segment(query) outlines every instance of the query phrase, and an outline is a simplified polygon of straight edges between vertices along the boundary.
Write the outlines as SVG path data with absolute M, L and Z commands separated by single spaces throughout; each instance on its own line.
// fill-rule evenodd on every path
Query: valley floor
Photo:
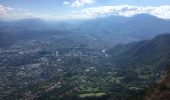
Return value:
M 107 48 L 103 49 L 94 48 L 90 46 L 75 43 L 67 44 L 66 45 L 64 41 L 60 42 L 56 41 L 52 38 L 48 39 L 44 38 L 39 40 L 20 41 L 13 45 L 9 47 L 3 48 L 0 49 L 0 84 L 0 99 L 5 100 L 41 100 L 62 100 L 91 99 L 93 100 L 98 99 L 104 99 L 114 98 L 114 100 L 123 100 L 128 99 L 131 94 L 136 95 L 141 92 L 145 88 L 158 81 L 164 76 L 163 71 L 156 71 L 153 67 L 144 66 L 142 65 L 134 68 L 128 67 L 130 65 L 122 65 L 120 67 L 112 61 L 111 56 L 105 52 Z M 124 64 L 123 62 L 119 64 Z M 65 42 L 69 43 L 68 41 Z

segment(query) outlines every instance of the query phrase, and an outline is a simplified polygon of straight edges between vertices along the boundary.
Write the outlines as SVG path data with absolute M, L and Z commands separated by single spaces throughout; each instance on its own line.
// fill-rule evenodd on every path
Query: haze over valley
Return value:
M 98 7 L 98 2 L 105 4 L 116 4 L 116 2 L 104 2 L 100 0 L 91 0 L 84 2 L 80 0 L 67 0 L 63 2 L 64 7 L 66 6 L 65 10 L 59 11 L 65 14 L 60 19 L 59 15 L 55 17 L 49 13 L 54 10 L 47 7 L 53 7 L 53 3 L 49 6 L 44 8 L 44 12 L 51 16 L 47 18 L 39 14 L 25 14 L 24 12 L 30 10 L 14 8 L 14 5 L 20 5 L 23 3 L 27 8 L 32 7 L 34 8 L 37 2 L 35 0 L 35 5 L 27 1 L 28 5 L 22 2 L 13 1 L 8 0 L 4 2 L 0 1 L 0 82 L 0 100 L 168 100 L 170 95 L 169 88 L 170 90 L 169 83 L 170 45 L 170 23 L 169 12 L 167 11 L 168 14 L 160 14 L 156 11 L 164 12 L 163 11 L 170 6 L 147 6 L 143 7 L 123 5 L 125 6 L 110 6 Z M 68 19 L 64 12 L 69 9 L 80 9 L 79 13 L 74 12 L 74 16 L 72 16 Z M 90 11 L 86 17 L 84 16 L 76 16 L 83 10 Z M 95 10 L 93 13 L 98 14 L 92 17 L 92 11 L 95 9 L 103 11 L 99 13 Z M 95 8 L 88 8 L 90 4 L 94 4 Z M 38 7 L 34 10 L 34 12 L 39 11 Z M 106 8 L 110 10 L 106 14 Z M 59 10 L 63 7 L 58 5 Z M 142 1 L 144 5 L 147 1 Z M 158 2 L 161 4 L 164 2 Z M 4 6 L 8 5 L 12 7 Z

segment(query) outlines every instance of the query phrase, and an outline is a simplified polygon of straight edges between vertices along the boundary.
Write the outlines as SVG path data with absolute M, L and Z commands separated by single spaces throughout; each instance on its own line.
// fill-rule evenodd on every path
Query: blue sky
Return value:
M 102 16 L 113 15 L 117 14 L 123 16 L 130 16 L 141 13 L 147 13 L 161 18 L 170 19 L 170 0 L 0 0 L 0 20 L 12 20 L 26 18 L 33 17 L 37 17 L 46 20 L 62 20 L 69 19 L 74 18 L 72 19 L 85 18 L 94 18 Z

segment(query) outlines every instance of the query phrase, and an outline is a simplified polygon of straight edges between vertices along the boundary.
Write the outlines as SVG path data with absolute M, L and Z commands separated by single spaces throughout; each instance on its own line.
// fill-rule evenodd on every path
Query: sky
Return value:
M 0 20 L 15 20 L 27 18 L 39 18 L 45 20 L 60 20 L 81 19 L 87 19 L 94 18 L 103 17 L 111 15 L 117 15 L 129 17 L 137 14 L 144 13 L 150 14 L 164 19 L 170 19 L 170 0 L 0 0 Z

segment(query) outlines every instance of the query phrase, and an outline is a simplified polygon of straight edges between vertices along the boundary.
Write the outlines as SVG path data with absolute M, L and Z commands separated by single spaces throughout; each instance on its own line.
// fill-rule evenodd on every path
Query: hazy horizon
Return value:
M 169 100 L 170 96 L 170 11 L 170 0 L 0 0 L 0 100 Z
M 39 18 L 43 20 L 50 21 L 66 20 L 79 19 L 88 19 L 95 18 L 112 15 L 117 15 L 129 17 L 134 15 L 144 13 L 156 16 L 163 19 L 170 19 L 170 2 L 167 0 L 162 1 L 158 0 L 125 0 L 121 1 L 117 0 L 109 0 L 105 1 L 101 0 L 35 0 L 8 0 L 2 1 L 0 1 L 0 19 L 5 21 L 16 20 L 27 18 Z

